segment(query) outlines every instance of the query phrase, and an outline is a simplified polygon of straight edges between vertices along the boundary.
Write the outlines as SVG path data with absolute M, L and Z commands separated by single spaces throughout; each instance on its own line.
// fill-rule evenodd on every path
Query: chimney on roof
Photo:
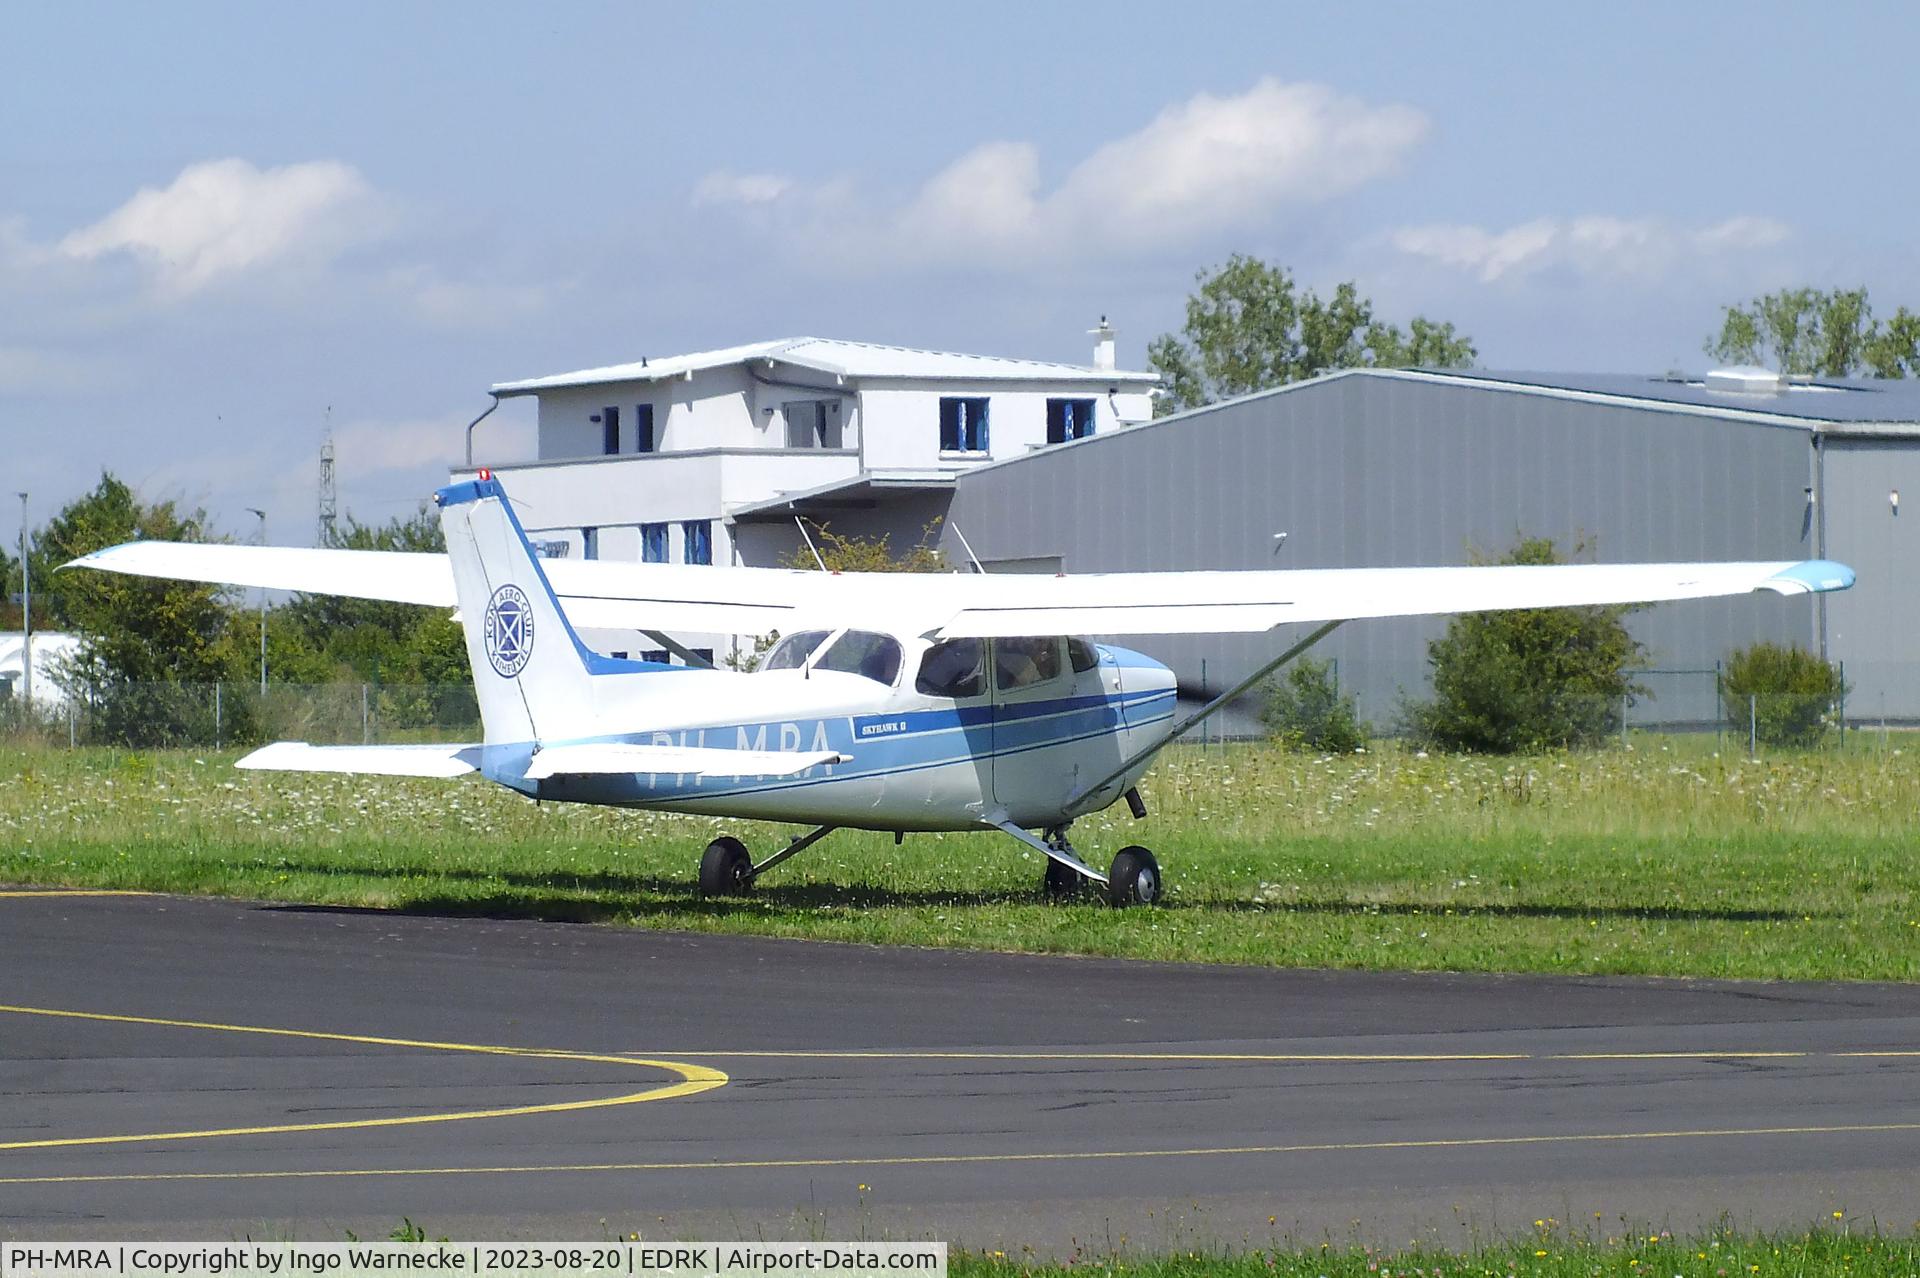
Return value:
M 1106 315 L 1101 315 L 1098 327 L 1088 332 L 1096 338 L 1092 363 L 1094 368 L 1105 371 L 1111 371 L 1116 367 L 1115 358 L 1115 330 L 1109 323 Z

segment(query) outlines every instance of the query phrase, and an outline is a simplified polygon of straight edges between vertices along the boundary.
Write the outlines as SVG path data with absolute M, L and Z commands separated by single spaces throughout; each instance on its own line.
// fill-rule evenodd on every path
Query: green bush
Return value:
M 1619 732 L 1624 699 L 1643 690 L 1634 685 L 1628 672 L 1642 661 L 1643 650 L 1624 627 L 1625 607 L 1574 607 L 1477 613 L 1454 617 L 1443 636 L 1427 645 L 1434 694 L 1431 702 L 1402 704 L 1403 728 L 1417 742 L 1443 749 L 1485 753 L 1512 753 L 1596 745 Z M 1502 562 L 1510 564 L 1549 564 L 1565 562 L 1551 539 L 1524 539 Z
M 1329 753 L 1351 753 L 1365 746 L 1370 729 L 1357 715 L 1353 695 L 1341 696 L 1331 661 L 1298 660 L 1283 677 L 1266 682 L 1263 718 L 1273 738 L 1289 748 L 1316 750 Z
M 1723 703 L 1730 722 L 1741 727 L 1750 723 L 1759 742 L 1771 745 L 1807 747 L 1817 745 L 1828 729 L 1846 689 L 1836 666 L 1799 647 L 1761 641 L 1729 655 L 1722 684 Z

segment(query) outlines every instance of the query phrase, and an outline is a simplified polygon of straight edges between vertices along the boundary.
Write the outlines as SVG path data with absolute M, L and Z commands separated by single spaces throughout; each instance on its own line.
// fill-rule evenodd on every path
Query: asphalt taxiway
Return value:
M 1176 1245 L 1509 1232 L 1548 1217 L 1605 1232 L 1635 1220 L 1691 1229 L 1721 1216 L 1767 1225 L 1868 1217 L 1905 1230 L 1920 1220 L 1920 987 L 1310 972 L 893 949 L 159 897 L 0 891 L 0 1234 L 15 1237 L 383 1236 L 403 1215 L 459 1237 L 915 1236 L 986 1246 Z

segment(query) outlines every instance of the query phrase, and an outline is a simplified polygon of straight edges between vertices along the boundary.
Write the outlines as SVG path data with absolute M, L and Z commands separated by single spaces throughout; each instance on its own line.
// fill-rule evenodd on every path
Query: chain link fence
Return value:
M 481 726 L 472 685 L 405 685 L 340 683 L 317 685 L 226 683 L 124 683 L 68 691 L 59 697 L 36 694 L 30 706 L 20 697 L 0 697 L 0 740 L 47 745 L 89 746 L 238 748 L 276 740 L 299 740 L 317 744 L 361 744 L 480 739 Z
M 480 739 L 481 727 L 472 685 L 407 685 L 356 683 L 298 685 L 231 683 L 118 684 L 53 696 L 37 692 L 31 707 L 0 683 L 0 742 L 84 746 L 240 748 L 281 739 L 322 744 L 361 744 Z M 1771 747 L 1844 746 L 1856 741 L 1894 744 L 1917 723 L 1914 716 L 1887 714 L 1888 696 L 1845 693 L 1838 699 L 1800 696 L 1729 697 L 1721 670 L 1710 668 L 1640 670 L 1633 679 L 1645 692 L 1614 701 L 1596 702 L 1579 717 L 1603 737 L 1629 745 L 1637 734 L 1713 734 L 1724 748 L 1756 751 Z M 1264 734 L 1256 694 L 1188 735 L 1195 742 L 1256 738 Z M 1393 722 L 1374 722 L 1373 732 L 1390 737 L 1399 731 Z

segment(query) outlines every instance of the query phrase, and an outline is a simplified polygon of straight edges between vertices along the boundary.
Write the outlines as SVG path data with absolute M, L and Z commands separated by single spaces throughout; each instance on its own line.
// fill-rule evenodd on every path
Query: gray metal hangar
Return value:
M 1301 568 L 1460 564 L 1507 551 L 1520 536 L 1548 536 L 1601 562 L 1837 558 L 1858 570 L 1855 590 L 1815 600 L 1762 597 L 1661 605 L 1630 620 L 1657 671 L 1710 673 L 1730 649 L 1760 639 L 1799 642 L 1846 664 L 1850 718 L 1920 721 L 1920 545 L 1900 493 L 1920 500 L 1920 383 L 1787 379 L 1760 369 L 1723 369 L 1698 377 L 1374 370 L 1348 370 L 1036 451 L 959 475 L 943 541 L 962 560 L 956 528 L 991 571 Z M 1337 657 L 1340 679 L 1377 723 L 1391 722 L 1399 692 L 1425 693 L 1425 643 L 1444 622 L 1386 620 L 1351 623 L 1324 640 L 1318 655 Z M 1133 642 L 1177 669 L 1185 691 L 1220 690 L 1280 649 L 1277 635 L 1142 638 Z M 1712 674 L 1647 675 L 1654 697 L 1634 710 L 1635 721 L 1690 721 L 1714 714 Z

